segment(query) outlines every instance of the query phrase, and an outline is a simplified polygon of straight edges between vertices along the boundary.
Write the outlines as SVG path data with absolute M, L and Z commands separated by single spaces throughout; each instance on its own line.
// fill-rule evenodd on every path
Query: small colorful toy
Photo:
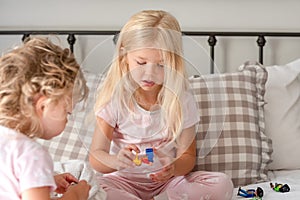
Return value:
M 143 162 L 139 159 L 138 154 L 137 152 L 135 158 L 133 161 L 134 162 L 136 166 L 140 166 L 142 163 Z
M 146 154 L 149 162 L 153 163 L 153 156 L 154 158 L 153 148 L 147 148 L 146 150 Z
M 281 184 L 275 183 L 275 187 L 271 182 L 270 185 L 270 186 L 274 191 L 283 193 L 288 192 L 290 191 L 290 187 L 286 184 Z
M 148 159 L 147 157 L 142 157 L 144 158 L 141 158 L 142 163 L 148 164 L 151 165 L 152 164 Z
M 255 197 L 250 200 L 262 200 L 262 198 L 260 197 Z
M 256 190 L 252 189 L 245 190 L 240 187 L 239 187 L 237 195 L 240 196 L 248 198 L 249 197 L 255 197 L 257 199 L 258 197 L 258 199 L 262 197 L 263 197 L 263 195 L 264 193 L 262 188 L 261 187 L 257 187 L 257 189 Z
M 152 165 L 153 161 L 154 163 L 153 156 L 154 158 L 153 148 L 148 148 L 144 151 L 146 151 L 146 156 L 141 158 L 140 160 L 137 152 L 135 158 L 133 161 L 134 162 L 136 166 L 140 166 L 143 163 L 147 164 Z

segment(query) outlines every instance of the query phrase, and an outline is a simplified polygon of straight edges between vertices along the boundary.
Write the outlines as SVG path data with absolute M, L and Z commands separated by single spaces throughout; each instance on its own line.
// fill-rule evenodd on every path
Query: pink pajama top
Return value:
M 162 152 L 173 159 L 175 156 L 176 148 L 174 142 L 167 142 L 168 132 L 162 117 L 164 111 L 159 107 L 155 108 L 150 111 L 145 110 L 136 103 L 134 104 L 134 108 L 127 112 L 123 107 L 119 106 L 112 100 L 102 109 L 96 115 L 106 121 L 110 126 L 114 127 L 113 137 L 110 150 L 110 154 L 117 154 L 120 149 L 130 144 L 136 144 L 140 151 L 139 157 L 142 158 L 146 156 L 145 149 L 154 147 L 158 149 L 160 148 L 164 148 Z M 121 176 L 132 177 L 140 179 L 149 179 L 149 174 L 161 169 L 164 165 L 161 160 L 157 160 L 154 154 L 154 162 L 150 164 L 142 163 L 143 165 L 121 170 L 113 173 Z M 194 97 L 192 94 L 187 92 L 182 99 L 183 123 L 182 129 L 188 128 L 196 124 L 199 120 L 199 116 L 198 111 Z
M 11 200 L 17 200 L 21 199 L 21 194 L 26 190 L 33 188 L 42 187 L 46 186 L 51 188 L 53 192 L 56 188 L 56 186 L 53 175 L 53 162 L 51 157 L 47 151 L 39 144 L 32 139 L 20 133 L 6 127 L 0 126 L 0 144 L 1 148 L 0 155 L 0 178 L 1 182 L 0 187 L 0 199 Z

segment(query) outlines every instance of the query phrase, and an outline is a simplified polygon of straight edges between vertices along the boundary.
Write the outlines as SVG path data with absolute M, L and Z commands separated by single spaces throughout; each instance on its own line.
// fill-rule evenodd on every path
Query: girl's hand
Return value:
M 150 174 L 150 179 L 151 177 L 152 181 L 159 182 L 164 182 L 168 180 L 175 175 L 175 170 L 174 159 L 167 155 L 169 154 L 161 150 L 153 148 L 155 155 L 156 159 L 158 159 L 160 163 L 161 162 L 164 167 L 160 171 L 156 173 Z
M 62 197 L 61 199 L 65 199 L 80 200 L 87 200 L 89 196 L 89 191 L 91 188 L 91 187 L 85 180 L 81 180 L 76 184 L 72 184 L 65 193 Z
M 55 181 L 57 186 L 56 193 L 61 193 L 59 194 L 65 193 L 67 189 L 71 184 L 72 183 L 78 183 L 78 179 L 71 174 L 69 173 L 62 173 L 64 174 L 59 174 L 54 176 Z
M 119 151 L 117 155 L 117 160 L 116 169 L 119 170 L 123 169 L 128 168 L 134 167 L 135 165 L 133 161 L 135 157 L 135 155 L 131 152 L 134 151 L 137 153 L 140 153 L 140 151 L 136 145 L 132 144 L 129 145 Z
M 173 163 L 169 165 L 164 167 L 162 170 L 156 173 L 152 174 L 150 174 L 150 179 L 151 177 L 152 181 L 157 182 L 164 182 L 168 180 L 173 177 L 174 177 L 175 173 L 174 174 L 175 170 L 175 166 Z

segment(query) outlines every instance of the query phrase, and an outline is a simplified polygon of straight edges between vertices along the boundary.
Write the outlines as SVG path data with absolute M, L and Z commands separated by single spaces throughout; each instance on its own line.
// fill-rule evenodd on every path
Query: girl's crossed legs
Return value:
M 197 200 L 201 199 L 206 200 L 229 200 L 232 198 L 233 186 L 232 182 L 228 176 L 222 173 L 214 172 L 208 172 L 199 171 L 193 172 L 185 176 L 172 177 L 169 181 L 163 183 L 157 182 L 142 182 L 138 180 L 128 179 L 124 177 L 113 175 L 114 174 L 103 176 L 105 177 L 99 177 L 100 186 L 107 192 L 107 199 L 112 200 L 116 199 L 129 200 L 135 200 L 139 199 L 146 200 L 154 199 L 175 200 L 183 200 L 187 199 L 192 200 Z

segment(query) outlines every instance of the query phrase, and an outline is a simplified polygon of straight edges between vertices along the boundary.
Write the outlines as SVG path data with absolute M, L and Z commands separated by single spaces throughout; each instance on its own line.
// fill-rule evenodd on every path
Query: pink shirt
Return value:
M 121 111 L 122 107 L 118 106 L 113 100 L 98 112 L 98 116 L 104 120 L 113 127 L 115 127 L 110 152 L 112 154 L 117 154 L 120 149 L 130 144 L 136 144 L 139 148 L 141 152 L 141 155 L 145 154 L 145 148 L 158 147 L 166 141 L 168 136 L 167 128 L 162 119 L 162 115 L 163 111 L 158 107 L 152 111 L 148 111 L 144 109 L 137 104 L 134 105 L 134 111 L 124 113 Z M 183 129 L 188 128 L 196 124 L 199 120 L 198 110 L 193 95 L 189 93 L 186 93 L 182 101 L 183 119 Z M 143 164 L 132 169 L 121 170 L 117 173 L 124 173 L 128 178 L 130 172 L 132 176 L 142 175 L 140 174 L 146 175 L 160 169 L 163 163 L 155 162 L 155 157 L 152 165 Z M 171 143 L 163 147 L 165 148 L 164 152 L 169 156 L 175 158 L 175 145 Z
M 43 149 L 43 147 L 32 139 L 24 135 L 6 127 L 0 126 L 0 144 L 1 148 L 0 155 L 0 178 L 1 182 L 0 187 L 0 199 L 11 200 L 17 200 L 21 199 L 21 193 L 29 189 L 39 187 L 47 186 L 51 187 L 52 192 L 56 189 L 56 186 L 53 175 L 53 162 L 51 157 L 47 151 Z

